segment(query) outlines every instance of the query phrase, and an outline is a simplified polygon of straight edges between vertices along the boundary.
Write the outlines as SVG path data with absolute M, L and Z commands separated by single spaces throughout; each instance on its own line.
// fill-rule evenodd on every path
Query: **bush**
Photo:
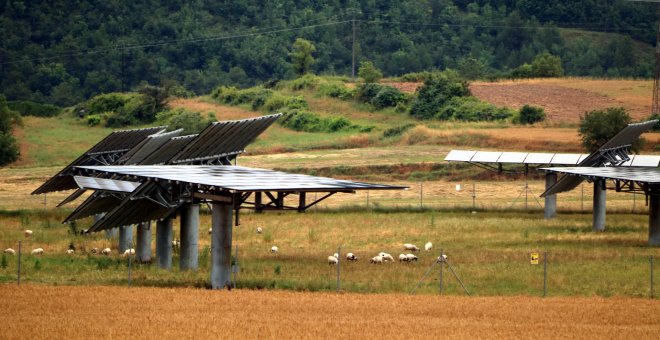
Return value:
M 595 110 L 586 112 L 584 116 L 580 118 L 580 122 L 578 132 L 581 137 L 583 147 L 589 152 L 594 152 L 629 124 L 633 121 L 623 107 L 611 107 L 604 110 Z M 632 145 L 632 151 L 638 150 L 642 142 L 638 139 Z
M 545 120 L 546 115 L 542 107 L 536 107 L 528 105 L 523 105 L 525 106 L 521 107 L 514 119 L 514 123 L 523 124 L 533 124 Z
M 360 85 L 357 89 L 357 99 L 362 102 L 367 103 L 371 103 L 372 101 L 378 94 L 383 88 L 384 86 L 379 84 L 373 83 L 365 83 L 367 84 Z
M 401 126 L 390 128 L 384 131 L 383 134 L 383 138 L 387 138 L 399 136 L 401 135 L 412 128 L 416 126 L 415 124 L 407 124 Z
M 383 74 L 371 61 L 366 60 L 361 62 L 358 71 L 358 76 L 363 79 L 367 83 L 376 83 L 382 78 Z
M 653 114 L 649 116 L 647 120 L 658 120 L 658 122 L 653 126 L 652 131 L 660 131 L 660 114 L 658 113 L 653 113 Z
M 231 104 L 235 101 L 238 94 L 238 89 L 231 87 L 222 86 L 217 88 L 211 93 L 211 97 L 216 100 L 222 103 Z
M 92 115 L 99 115 L 107 117 L 105 126 L 112 127 L 119 127 L 143 123 L 152 123 L 155 119 L 156 113 L 160 111 L 163 104 L 160 94 L 155 94 L 150 92 L 158 92 L 158 90 L 144 90 L 151 94 L 135 94 L 113 93 L 99 95 L 92 98 L 86 102 L 79 105 L 73 111 L 81 118 Z M 93 118 L 92 123 L 96 120 Z
M 557 56 L 554 56 L 546 52 L 537 55 L 531 64 L 524 63 L 511 72 L 511 77 L 516 78 L 528 78 L 551 77 L 561 77 L 564 73 L 562 66 L 561 58 Z
M 318 89 L 318 93 L 323 96 L 334 98 L 338 98 L 344 100 L 348 100 L 354 98 L 354 91 L 348 88 L 342 83 L 334 82 L 329 83 L 325 83 L 320 85 Z
M 288 97 L 281 95 L 277 93 L 273 93 L 265 102 L 263 106 L 264 109 L 269 112 L 275 112 L 285 107 L 287 102 Z
M 343 117 L 323 118 L 315 113 L 303 110 L 294 110 L 289 111 L 280 119 L 278 121 L 282 126 L 296 131 L 311 132 L 326 132 L 331 133 L 336 132 L 358 130 L 361 132 L 370 130 L 370 128 L 364 128 L 353 124 L 347 119 Z
M 297 96 L 293 97 L 288 97 L 285 103 L 285 107 L 288 109 L 295 110 L 308 109 L 308 104 L 304 99 L 302 96 Z
M 454 97 L 464 97 L 470 95 L 468 82 L 464 80 L 454 71 L 450 70 L 431 75 L 424 83 L 424 85 L 417 90 L 417 97 L 411 106 L 410 113 L 413 117 L 420 119 L 430 119 L 436 116 L 437 112 Z
M 290 86 L 291 90 L 297 91 L 305 89 L 312 89 L 316 88 L 320 81 L 320 78 L 312 74 L 306 74 L 291 81 Z
M 53 117 L 59 115 L 62 111 L 62 109 L 56 106 L 49 104 L 41 104 L 29 101 L 8 101 L 8 106 L 11 110 L 19 112 L 23 116 L 49 117 Z
M 437 119 L 443 120 L 447 120 L 451 119 L 463 121 L 491 121 L 507 119 L 513 115 L 512 111 L 506 108 L 499 108 L 491 104 L 479 100 L 474 97 L 454 97 L 440 110 L 436 116 Z
M 380 109 L 388 107 L 396 107 L 400 103 L 406 102 L 406 95 L 399 90 L 393 87 L 387 86 L 383 86 L 381 89 L 371 101 L 372 105 L 377 108 Z
M 273 91 L 268 89 L 260 89 L 253 99 L 252 104 L 251 106 L 252 110 L 257 110 L 264 106 L 267 100 L 273 95 Z
M 208 126 L 213 120 L 202 116 L 199 112 L 194 112 L 186 110 L 182 108 L 169 110 L 158 113 L 156 121 L 160 124 L 167 125 L 170 130 L 184 129 L 182 133 L 184 135 L 198 133 Z
M 98 114 L 94 114 L 92 115 L 88 115 L 87 118 L 87 125 L 91 127 L 91 126 L 95 126 L 99 125 L 102 119 L 102 116 Z

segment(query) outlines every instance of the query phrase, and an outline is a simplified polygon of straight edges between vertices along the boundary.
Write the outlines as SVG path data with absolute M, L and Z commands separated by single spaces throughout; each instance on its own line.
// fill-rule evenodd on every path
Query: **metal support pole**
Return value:
M 198 256 L 199 220 L 199 204 L 187 204 L 181 207 L 180 220 L 180 235 L 181 239 L 180 254 L 180 270 L 186 270 L 190 269 L 195 270 L 198 268 Z
M 369 192 L 367 189 L 366 196 L 366 206 L 368 210 L 369 208 L 369 203 L 370 195 L 369 197 Z
M 119 252 L 123 254 L 126 250 L 130 248 L 132 243 L 133 237 L 133 225 L 129 225 L 127 226 L 123 226 L 119 227 Z
M 581 187 L 581 212 L 585 211 L 584 210 L 584 184 L 582 184 Z
M 260 192 L 255 192 L 255 212 L 257 213 L 261 213 L 263 212 L 262 205 L 262 193 Z
M 473 183 L 472 197 L 473 203 L 473 210 L 477 209 L 476 208 L 476 190 L 475 183 Z
M 441 260 L 440 265 L 439 282 L 440 294 L 444 293 L 443 292 L 443 260 L 442 262 Z M 442 248 L 441 251 L 441 255 L 440 253 L 441 259 L 444 254 L 444 250 Z
M 528 179 L 526 175 L 525 177 L 525 209 L 527 212 L 528 208 Z
M 544 254 L 544 272 L 543 291 L 543 297 L 546 297 L 547 293 L 547 251 L 545 251 Z
M 163 269 L 171 269 L 172 265 L 172 255 L 173 251 L 172 246 L 173 236 L 172 219 L 173 218 L 169 217 L 164 219 L 157 222 L 156 229 L 156 255 L 158 266 Z
M 140 263 L 146 263 L 151 261 L 152 254 L 151 249 L 151 221 L 145 222 L 139 224 L 137 228 L 136 257 L 136 261 Z
M 304 212 L 306 204 L 306 192 L 300 192 L 299 195 L 299 201 L 298 212 Z
M 341 246 L 342 245 L 338 246 L 337 255 L 338 255 L 337 260 L 337 286 L 336 291 L 339 292 L 340 290 L 340 272 L 341 254 Z
M 17 279 L 17 283 L 19 287 L 20 285 L 21 267 L 21 259 L 22 247 L 21 249 L 22 242 L 20 241 L 18 241 L 18 262 Z
M 420 209 L 424 208 L 423 207 L 423 182 L 420 182 Z
M 649 232 L 648 241 L 649 245 L 654 246 L 660 245 L 660 190 L 655 190 L 650 192 L 649 197 Z
M 130 252 L 127 257 L 128 265 L 128 270 L 127 268 L 128 274 L 127 272 L 128 287 L 132 286 L 131 285 L 131 256 Z
M 556 198 L 557 200 L 556 194 L 545 196 L 544 215 L 545 219 L 550 219 L 556 217 Z M 555 173 L 547 172 L 545 178 L 545 186 L 546 190 L 557 182 L 557 174 Z
M 211 289 L 222 289 L 226 287 L 231 288 L 231 261 L 232 239 L 232 222 L 233 204 L 228 204 L 212 203 L 212 228 L 211 251 L 212 255 L 211 278 Z
M 455 272 L 450 264 L 447 260 L 448 259 L 444 259 L 444 262 L 446 262 L 449 269 L 464 290 L 467 295 L 470 296 L 470 294 L 469 292 L 464 285 L 462 281 Z
M 602 179 L 598 179 L 593 182 L 594 187 L 593 208 L 593 231 L 605 231 L 606 209 L 606 198 L 605 181 Z

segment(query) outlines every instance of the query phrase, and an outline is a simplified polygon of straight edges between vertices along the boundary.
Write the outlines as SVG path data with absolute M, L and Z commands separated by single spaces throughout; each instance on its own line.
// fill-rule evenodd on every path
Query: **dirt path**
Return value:
M 660 301 L 647 299 L 599 298 L 467 297 L 416 296 L 385 294 L 375 295 L 234 290 L 230 292 L 192 289 L 102 287 L 62 287 L 1 285 L 0 298 L 3 302 L 0 317 L 3 321 L 2 339 L 52 338 L 145 338 L 154 339 L 185 338 L 286 338 L 340 339 L 357 338 L 398 338 L 427 339 L 450 338 L 612 338 L 651 339 L 660 337 L 660 318 L 655 317 L 660 307 Z

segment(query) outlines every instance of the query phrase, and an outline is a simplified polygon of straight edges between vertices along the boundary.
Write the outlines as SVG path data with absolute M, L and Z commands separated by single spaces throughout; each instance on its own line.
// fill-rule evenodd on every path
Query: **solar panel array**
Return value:
M 444 159 L 446 161 L 452 161 L 478 163 L 524 164 L 553 165 L 577 165 L 589 156 L 588 154 L 552 153 L 541 153 L 507 152 L 477 151 L 455 150 L 451 150 Z M 620 166 L 647 167 L 660 167 L 660 155 L 630 155 L 630 160 Z
M 642 168 L 620 167 L 550 167 L 548 168 L 542 168 L 542 170 L 586 177 L 623 180 L 641 182 L 653 184 L 660 184 L 660 168 Z

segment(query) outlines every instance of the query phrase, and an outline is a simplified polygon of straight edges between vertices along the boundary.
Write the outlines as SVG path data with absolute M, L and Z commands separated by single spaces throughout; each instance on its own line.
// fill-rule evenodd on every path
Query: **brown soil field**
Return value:
M 543 107 L 548 115 L 548 121 L 553 122 L 575 123 L 587 111 L 617 106 L 624 106 L 633 118 L 638 120 L 646 117 L 651 113 L 652 91 L 652 81 L 638 80 L 610 80 L 604 81 L 596 79 L 574 78 L 560 78 L 556 79 L 536 79 L 493 82 L 474 82 L 469 86 L 473 95 L 483 100 L 499 106 L 504 106 L 516 109 L 526 104 Z M 414 92 L 422 83 L 392 82 L 387 84 L 406 92 Z
M 174 288 L 80 287 L 25 286 L 1 285 L 0 289 L 2 328 L 2 339 L 53 338 L 134 338 L 157 339 L 182 338 L 225 338 L 238 339 L 289 338 L 338 339 L 361 338 L 377 339 L 500 338 L 576 338 L 657 339 L 660 335 L 659 300 L 616 298 L 570 298 L 419 296 L 389 294 L 375 295 L 236 290 L 220 291 Z

